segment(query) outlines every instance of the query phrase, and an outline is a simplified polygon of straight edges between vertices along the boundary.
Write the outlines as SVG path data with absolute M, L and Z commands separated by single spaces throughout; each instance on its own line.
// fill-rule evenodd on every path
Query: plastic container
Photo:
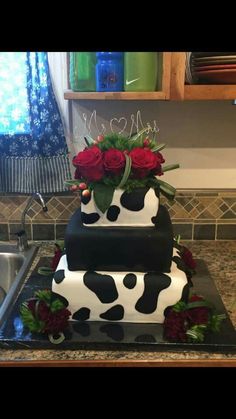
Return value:
M 70 52 L 70 86 L 73 91 L 96 91 L 95 73 L 96 57 L 96 52 Z
M 157 81 L 158 57 L 157 52 L 125 52 L 124 57 L 124 91 L 156 91 Z
M 97 52 L 96 57 L 97 55 L 96 74 L 96 91 L 101 92 L 108 91 L 106 92 L 113 91 L 124 91 L 124 52 Z

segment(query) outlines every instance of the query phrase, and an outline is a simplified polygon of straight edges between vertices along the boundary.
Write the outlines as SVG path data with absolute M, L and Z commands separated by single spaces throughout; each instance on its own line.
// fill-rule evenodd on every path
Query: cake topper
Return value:
M 129 119 L 124 116 L 118 117 L 114 117 L 109 120 L 105 123 L 99 123 L 97 119 L 97 111 L 93 110 L 89 117 L 86 113 L 82 113 L 82 122 L 83 126 L 82 128 L 77 126 L 74 129 L 74 135 L 71 141 L 73 144 L 77 143 L 81 145 L 81 140 L 88 136 L 91 137 L 96 137 L 102 135 L 106 135 L 110 133 L 114 134 L 123 135 L 128 132 L 127 138 L 131 138 L 135 134 L 146 128 L 145 133 L 150 136 L 155 140 L 157 135 L 160 131 L 155 120 L 151 124 L 149 121 L 145 124 L 143 123 L 140 110 L 137 111 L 136 114 L 131 114 Z

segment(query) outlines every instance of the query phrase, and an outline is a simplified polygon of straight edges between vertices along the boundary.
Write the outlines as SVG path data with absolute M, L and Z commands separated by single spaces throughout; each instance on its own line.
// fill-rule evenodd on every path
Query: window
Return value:
M 0 134 L 6 134 L 10 135 L 19 134 L 26 134 L 30 132 L 29 105 L 27 91 L 27 75 L 26 52 L 1 52 L 0 55 Z
M 56 99 L 53 90 L 49 69 L 47 52 L 0 52 L 0 193 L 32 193 L 36 191 L 47 193 L 60 192 L 66 190 L 64 180 L 71 177 L 69 165 L 68 150 L 62 122 Z M 59 66 L 58 72 L 62 71 Z

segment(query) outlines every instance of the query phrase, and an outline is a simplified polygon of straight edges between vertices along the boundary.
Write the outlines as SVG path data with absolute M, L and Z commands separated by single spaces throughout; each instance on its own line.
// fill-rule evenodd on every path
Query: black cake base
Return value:
M 51 344 L 46 335 L 32 334 L 27 330 L 20 327 L 19 316 L 19 307 L 22 302 L 33 296 L 34 292 L 38 289 L 50 288 L 52 280 L 52 276 L 46 277 L 36 274 L 32 274 L 18 298 L 14 307 L 7 320 L 0 330 L 0 348 L 11 349 L 27 349 L 57 349 L 61 350 L 66 349 L 74 350 L 79 349 L 122 350 L 161 351 L 181 351 L 186 350 L 231 353 L 236 353 L 236 332 L 227 313 L 221 298 L 211 277 L 210 276 L 205 262 L 201 260 L 197 260 L 197 267 L 198 273 L 193 278 L 194 292 L 202 295 L 214 304 L 218 313 L 226 314 L 226 318 L 222 323 L 221 331 L 217 334 L 209 334 L 204 343 L 172 343 L 168 342 L 163 339 L 163 326 L 160 324 L 142 324 L 110 322 L 70 322 L 68 330 L 65 334 L 66 338 L 61 344 L 57 345 Z M 40 266 L 45 266 L 45 258 L 41 258 Z

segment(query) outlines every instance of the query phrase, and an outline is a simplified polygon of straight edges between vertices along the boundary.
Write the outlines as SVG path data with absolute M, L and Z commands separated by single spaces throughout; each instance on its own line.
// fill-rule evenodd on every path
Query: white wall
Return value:
M 73 101 L 73 127 L 74 137 L 71 151 L 75 153 L 83 148 L 82 138 L 85 133 L 83 116 L 85 112 L 89 118 L 95 108 L 96 109 L 98 126 L 105 125 L 109 130 L 109 119 L 124 116 L 129 119 L 131 114 L 135 114 L 140 109 L 144 125 L 155 120 L 160 130 L 158 137 L 159 141 L 167 144 L 163 152 L 167 164 L 174 163 L 179 163 L 182 168 L 164 174 L 165 179 L 178 189 L 191 188 L 213 188 L 236 189 L 236 108 L 231 101 L 197 101 L 191 102 L 147 101 L 87 101 Z M 98 131 L 92 123 L 92 134 L 96 135 Z M 126 130 L 127 135 L 130 130 Z

